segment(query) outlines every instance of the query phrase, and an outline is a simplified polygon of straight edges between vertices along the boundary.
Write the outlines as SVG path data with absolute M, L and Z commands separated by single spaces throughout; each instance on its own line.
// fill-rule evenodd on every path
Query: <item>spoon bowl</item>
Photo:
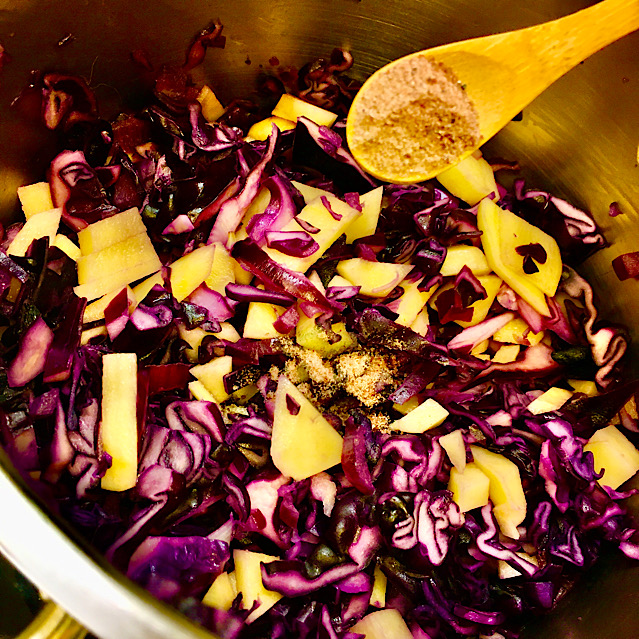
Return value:
M 432 178 L 471 154 L 499 131 L 552 83 L 595 52 L 639 28 L 639 0 L 605 0 L 598 4 L 562 18 L 523 29 L 448 44 L 410 54 L 388 64 L 370 76 L 356 96 L 348 115 L 346 133 L 350 151 L 365 170 L 381 180 L 397 183 L 415 183 Z M 443 155 L 428 161 L 414 162 L 414 154 L 402 163 L 395 156 L 408 154 L 401 144 L 393 148 L 393 158 L 387 148 L 383 153 L 367 151 L 365 141 L 370 132 L 370 116 L 366 108 L 367 101 L 379 95 L 403 95 L 406 91 L 405 79 L 408 69 L 424 58 L 451 71 L 473 106 L 478 119 L 478 132 L 473 141 L 464 145 L 464 149 L 453 157 Z M 422 130 L 425 138 L 429 135 L 438 135 L 437 124 L 425 119 L 410 122 L 410 131 Z M 420 87 L 427 99 L 432 87 L 425 83 Z M 380 120 L 377 124 L 383 130 L 389 123 Z M 390 102 L 385 112 L 393 113 Z

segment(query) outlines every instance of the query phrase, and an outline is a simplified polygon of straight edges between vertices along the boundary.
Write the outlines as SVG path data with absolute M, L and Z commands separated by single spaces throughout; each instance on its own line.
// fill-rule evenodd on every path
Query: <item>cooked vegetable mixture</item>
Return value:
M 353 61 L 343 50 L 301 68 L 262 78 L 257 93 L 223 106 L 209 86 L 194 86 L 188 72 L 201 61 L 206 47 L 222 44 L 218 24 L 198 35 L 184 66 L 160 69 L 145 108 L 102 121 L 91 90 L 80 77 L 36 74 L 29 92 L 41 92 L 45 126 L 58 132 L 61 146 L 44 180 L 18 189 L 24 220 L 4 230 L 0 256 L 0 439 L 19 469 L 75 528 L 133 580 L 225 638 L 435 639 L 456 637 L 515 638 L 528 617 L 550 610 L 605 546 L 639 559 L 639 535 L 622 501 L 633 492 L 623 485 L 639 470 L 636 386 L 620 366 L 628 344 L 623 330 L 598 319 L 592 288 L 578 273 L 579 263 L 606 243 L 590 215 L 545 192 L 527 190 L 519 179 L 507 190 L 494 177 L 513 170 L 473 155 L 432 181 L 411 186 L 379 184 L 358 169 L 343 141 L 344 117 L 358 84 L 345 76 Z

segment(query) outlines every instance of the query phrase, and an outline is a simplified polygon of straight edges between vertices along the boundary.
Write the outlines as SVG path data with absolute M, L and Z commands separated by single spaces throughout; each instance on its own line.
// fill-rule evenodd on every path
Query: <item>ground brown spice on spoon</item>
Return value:
M 454 72 L 441 63 L 423 56 L 412 57 L 379 72 L 374 78 L 374 85 L 363 93 L 355 111 L 353 124 L 357 137 L 349 137 L 350 148 L 365 167 L 375 173 L 378 166 L 381 174 L 403 176 L 407 181 L 413 176 L 423 175 L 442 165 L 454 162 L 467 150 L 476 146 L 479 139 L 478 114 Z

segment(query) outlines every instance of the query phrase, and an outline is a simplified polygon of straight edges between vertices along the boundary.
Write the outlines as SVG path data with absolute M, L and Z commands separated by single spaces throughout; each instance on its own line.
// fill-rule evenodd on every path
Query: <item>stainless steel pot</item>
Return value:
M 128 54 L 135 49 L 147 49 L 155 63 L 182 61 L 186 46 L 195 32 L 217 17 L 225 24 L 226 49 L 210 51 L 198 73 L 215 87 L 223 101 L 250 91 L 257 72 L 275 56 L 280 65 L 299 65 L 338 46 L 352 50 L 356 61 L 354 73 L 362 78 L 389 60 L 415 50 L 455 40 L 531 25 L 594 4 L 583 0 L 537 0 L 530 2 L 507 0 L 243 0 L 191 0 L 187 2 L 108 0 L 0 0 L 0 41 L 12 58 L 0 73 L 0 211 L 5 221 L 17 213 L 16 187 L 41 177 L 48 159 L 43 141 L 9 105 L 27 82 L 30 69 L 60 69 L 84 75 L 111 112 L 137 97 L 139 89 Z M 599 290 L 602 309 L 609 317 L 627 323 L 636 336 L 639 325 L 639 282 L 618 282 L 611 269 L 611 258 L 636 248 L 639 235 L 639 171 L 636 160 L 639 137 L 639 34 L 634 34 L 599 53 L 558 82 L 524 112 L 522 121 L 512 123 L 490 144 L 492 153 L 520 161 L 531 184 L 548 188 L 593 212 L 612 245 L 588 261 L 583 270 Z M 37 497 L 13 471 L 0 450 L 0 549 L 33 581 L 95 634 L 105 639 L 210 637 L 124 579 L 43 508 Z M 625 639 L 639 636 L 639 566 L 618 558 L 608 558 L 565 601 L 551 618 L 531 620 L 528 638 Z M 607 214 L 612 201 L 618 202 L 624 214 L 613 218 Z

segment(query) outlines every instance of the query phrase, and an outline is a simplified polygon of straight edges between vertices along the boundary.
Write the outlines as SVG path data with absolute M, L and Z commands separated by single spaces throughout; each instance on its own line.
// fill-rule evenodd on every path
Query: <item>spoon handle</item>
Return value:
M 594 53 L 639 28 L 639 0 L 604 0 L 597 4 L 570 15 L 558 19 L 545 24 L 529 28 L 531 38 L 539 47 L 536 57 L 542 61 L 548 61 L 547 70 L 555 77 L 549 78 L 549 83 L 558 78 Z

